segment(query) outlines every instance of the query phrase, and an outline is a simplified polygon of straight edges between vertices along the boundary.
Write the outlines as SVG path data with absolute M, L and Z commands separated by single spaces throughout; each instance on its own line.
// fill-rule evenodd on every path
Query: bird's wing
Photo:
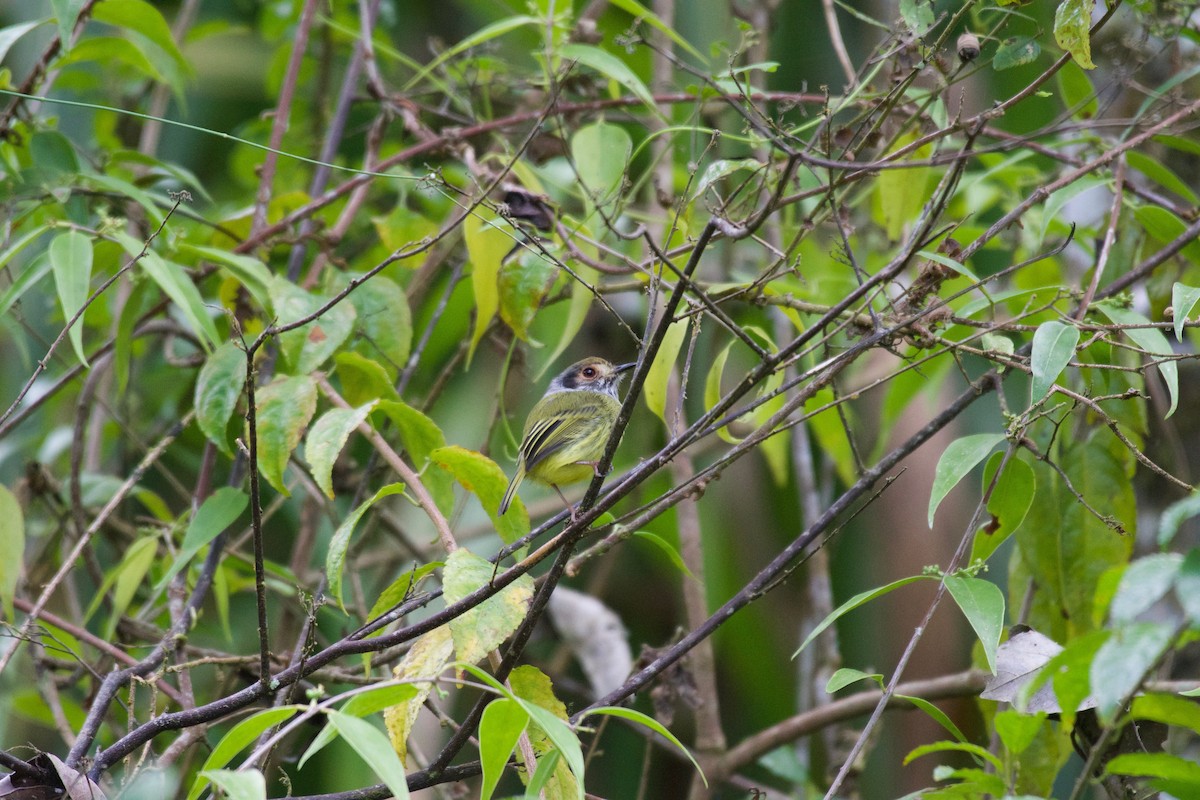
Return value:
M 574 432 L 586 424 L 586 418 L 579 416 L 568 418 L 552 416 L 535 423 L 526 433 L 520 448 L 526 472 L 531 471 L 537 464 L 564 447 L 574 439 Z

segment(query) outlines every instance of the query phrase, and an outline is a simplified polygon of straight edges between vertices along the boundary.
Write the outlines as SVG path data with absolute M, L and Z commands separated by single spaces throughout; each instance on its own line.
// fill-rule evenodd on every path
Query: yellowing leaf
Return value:
M 289 494 L 284 483 L 283 474 L 292 453 L 300 442 L 304 429 L 315 412 L 317 401 L 317 389 L 312 379 L 306 376 L 279 379 L 260 389 L 256 393 L 259 470 L 274 488 L 285 495 Z
M 503 258 L 511 251 L 516 241 L 508 226 L 493 215 L 483 217 L 473 214 L 464 219 L 463 231 L 472 270 L 472 284 L 476 306 L 475 325 L 468 354 L 468 364 L 479 342 L 499 308 L 499 288 L 498 279 Z
M 530 526 L 527 512 L 521 504 L 513 504 L 505 515 L 498 515 L 499 505 L 507 488 L 508 478 L 495 462 L 480 453 L 456 446 L 439 447 L 430 453 L 431 460 L 454 477 L 466 490 L 475 494 L 479 499 L 501 538 L 505 543 L 512 543 L 529 532 Z
M 515 631 L 525 617 L 533 592 L 533 579 L 528 575 L 523 575 L 499 593 L 449 622 L 458 661 L 474 664 L 479 661 Z M 448 556 L 444 572 L 444 600 L 451 605 L 491 582 L 495 573 L 494 565 L 461 547 Z
M 647 407 L 666 423 L 665 408 L 668 382 L 689 327 L 689 320 L 685 319 L 671 323 L 649 370 L 643 388 L 643 393 Z
M 393 676 L 400 680 L 426 679 L 430 680 L 416 683 L 418 693 L 407 701 L 385 709 L 384 719 L 391 743 L 403 763 L 407 759 L 407 739 L 422 705 L 432 689 L 432 680 L 438 677 L 450 662 L 455 651 L 448 626 L 441 626 L 419 637 L 401 661 L 393 670 Z

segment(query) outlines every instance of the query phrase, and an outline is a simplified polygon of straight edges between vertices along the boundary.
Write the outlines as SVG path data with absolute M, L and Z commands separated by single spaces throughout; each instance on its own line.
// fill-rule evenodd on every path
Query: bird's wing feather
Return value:
M 525 471 L 529 472 L 539 463 L 549 456 L 565 447 L 575 438 L 571 433 L 586 424 L 586 419 L 579 417 L 568 418 L 558 417 L 550 417 L 537 423 L 527 432 L 520 449 L 524 459 Z

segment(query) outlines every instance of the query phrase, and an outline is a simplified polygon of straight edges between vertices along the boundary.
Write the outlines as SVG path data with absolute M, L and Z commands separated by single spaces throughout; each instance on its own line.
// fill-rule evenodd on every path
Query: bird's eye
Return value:
M 597 370 L 593 367 L 587 367 L 582 370 L 582 375 L 587 378 L 595 378 L 597 374 Z

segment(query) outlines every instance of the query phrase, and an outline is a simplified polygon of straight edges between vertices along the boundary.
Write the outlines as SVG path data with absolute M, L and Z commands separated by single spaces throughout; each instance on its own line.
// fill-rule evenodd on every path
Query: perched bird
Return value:
M 590 357 L 573 364 L 552 380 L 545 394 L 532 409 L 525 424 L 519 451 L 517 470 L 509 484 L 499 508 L 499 514 L 505 514 L 522 480 L 527 477 L 549 485 L 562 497 L 574 517 L 574 511 L 558 486 L 585 480 L 594 474 L 619 414 L 618 386 L 625 371 L 633 367 L 634 363 L 615 365 L 600 357 Z

